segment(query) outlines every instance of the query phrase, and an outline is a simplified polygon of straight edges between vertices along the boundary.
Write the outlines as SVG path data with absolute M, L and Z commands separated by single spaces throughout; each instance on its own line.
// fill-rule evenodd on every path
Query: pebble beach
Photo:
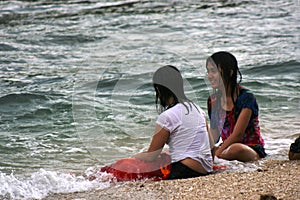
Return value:
M 230 199 L 245 199 L 250 200 L 265 199 L 273 199 L 296 200 L 300 199 L 299 176 L 300 178 L 300 161 L 278 160 L 265 160 L 257 170 L 248 172 L 227 172 L 225 171 L 202 177 L 188 179 L 159 181 L 152 181 L 148 180 L 131 182 L 118 183 L 110 187 L 105 189 L 82 192 L 66 194 L 52 194 L 45 198 L 45 200 L 63 199 L 66 200 L 90 200 L 99 199 L 104 200 L 115 199 L 139 199 L 144 200 L 171 199 Z

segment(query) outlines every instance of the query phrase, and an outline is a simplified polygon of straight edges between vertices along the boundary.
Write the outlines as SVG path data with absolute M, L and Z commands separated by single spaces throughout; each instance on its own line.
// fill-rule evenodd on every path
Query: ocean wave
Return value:
M 96 179 L 91 181 L 86 178 L 86 176 L 77 176 L 73 174 L 69 173 L 58 172 L 52 171 L 48 171 L 44 169 L 40 169 L 40 170 L 32 174 L 28 177 L 20 177 L 13 174 L 7 174 L 0 172 L 0 198 L 17 200 L 18 199 L 26 200 L 33 199 L 40 199 L 44 198 L 48 195 L 54 193 L 68 193 L 86 191 L 94 189 L 102 189 L 110 186 L 110 180 L 104 177 L 109 176 L 105 173 L 97 174 Z
M 39 102 L 43 102 L 49 99 L 46 96 L 37 94 L 29 93 L 11 93 L 13 94 L 8 94 L 1 97 L 0 98 L 0 105 L 6 104 L 6 105 L 10 104 L 23 103 L 29 103 L 33 101 Z
M 40 115 L 46 115 L 52 112 L 51 111 L 50 109 L 45 107 L 46 104 L 48 100 L 49 100 L 47 96 L 43 95 L 28 93 L 13 93 L 0 97 L 0 111 L 2 120 L 15 120 L 22 116 L 26 117 L 27 118 L 31 116 L 32 117 L 37 117 L 36 114 Z
M 145 14 L 158 13 L 175 12 L 186 9 L 201 10 L 205 9 L 228 8 L 247 6 L 250 4 L 256 4 L 256 2 L 243 1 L 237 2 L 233 2 L 207 1 L 201 2 L 193 0 L 185 1 L 161 1 L 139 0 L 128 0 L 124 1 L 102 2 L 84 1 L 66 1 L 29 2 L 25 2 L 18 4 L 14 4 L 6 3 L 0 13 L 0 24 L 17 24 L 18 19 L 22 19 L 22 23 L 32 23 L 32 21 L 41 20 L 52 18 L 62 18 L 86 15 L 95 14 L 97 15 L 102 14 L 112 13 L 135 14 Z
M 242 71 L 246 74 L 248 74 L 253 76 L 260 75 L 256 77 L 265 76 L 275 76 L 290 75 L 300 77 L 300 62 L 296 61 L 297 60 L 293 60 L 291 61 L 283 62 L 271 64 L 256 66 L 258 67 L 251 67 L 244 70 Z

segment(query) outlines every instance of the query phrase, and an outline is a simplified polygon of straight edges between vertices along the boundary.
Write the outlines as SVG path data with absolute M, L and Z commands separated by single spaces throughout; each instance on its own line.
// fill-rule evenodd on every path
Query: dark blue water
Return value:
M 146 149 L 153 133 L 154 123 L 157 116 L 154 103 L 154 92 L 151 85 L 151 75 L 160 65 L 171 64 L 176 66 L 183 72 L 188 96 L 205 110 L 210 88 L 206 80 L 205 59 L 214 52 L 221 50 L 231 51 L 237 57 L 243 76 L 243 85 L 255 92 L 260 108 L 260 123 L 263 136 L 266 142 L 266 150 L 269 155 L 268 159 L 287 159 L 287 152 L 290 144 L 300 132 L 299 112 L 300 104 L 300 60 L 299 41 L 300 27 L 299 18 L 300 5 L 298 0 L 284 1 L 280 0 L 272 1 L 138 1 L 0 1 L 0 179 L 0 196 L 7 199 L 42 198 L 51 193 L 71 192 L 104 187 L 110 184 L 102 177 L 103 181 L 90 182 L 79 176 L 73 176 L 68 173 L 82 174 L 86 176 L 93 168 L 104 165 Z

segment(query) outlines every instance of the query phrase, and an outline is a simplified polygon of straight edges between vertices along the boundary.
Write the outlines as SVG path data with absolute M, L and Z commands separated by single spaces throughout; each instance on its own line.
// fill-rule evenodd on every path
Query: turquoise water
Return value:
M 255 92 L 260 108 L 260 123 L 269 159 L 287 159 L 287 152 L 290 144 L 300 132 L 299 112 L 300 104 L 300 66 L 299 35 L 300 31 L 299 14 L 300 4 L 298 0 L 282 1 L 189 1 L 69 1 L 0 1 L 0 9 L 0 171 L 0 196 L 6 199 L 19 199 L 42 198 L 51 193 L 71 192 L 110 186 L 109 182 L 100 177 L 102 181 L 90 182 L 79 176 L 73 176 L 69 173 L 88 175 L 95 168 L 146 149 L 153 133 L 154 123 L 157 116 L 154 103 L 154 92 L 151 85 L 152 73 L 159 67 L 166 64 L 175 65 L 182 71 L 188 96 L 205 110 L 210 88 L 206 80 L 205 59 L 215 51 L 224 50 L 232 52 L 237 57 L 243 76 L 242 84 Z

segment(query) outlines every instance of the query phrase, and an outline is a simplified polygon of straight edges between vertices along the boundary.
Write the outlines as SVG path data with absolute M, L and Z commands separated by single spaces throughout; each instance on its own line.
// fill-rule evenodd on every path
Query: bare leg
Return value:
M 251 148 L 241 143 L 237 143 L 230 145 L 228 148 L 223 151 L 219 157 L 220 158 L 227 160 L 236 160 L 244 162 L 255 161 L 259 159 L 260 158 L 258 154 Z

